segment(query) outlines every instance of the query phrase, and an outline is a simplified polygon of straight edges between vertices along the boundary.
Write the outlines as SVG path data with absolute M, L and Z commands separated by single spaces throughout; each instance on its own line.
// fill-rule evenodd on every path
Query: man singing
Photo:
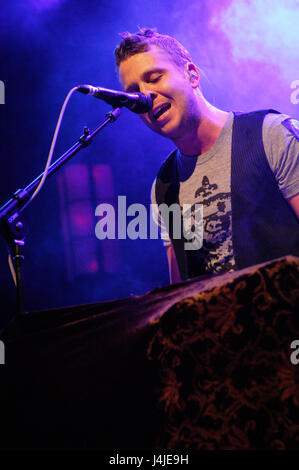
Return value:
M 289 254 L 299 256 L 299 122 L 273 110 L 265 110 L 248 113 L 225 112 L 211 105 L 204 97 L 200 85 L 200 73 L 187 50 L 175 39 L 150 29 L 141 29 L 136 34 L 124 33 L 115 54 L 120 80 L 126 92 L 140 92 L 150 96 L 153 102 L 152 110 L 140 116 L 148 127 L 159 134 L 172 140 L 176 148 L 162 164 L 152 189 L 152 202 L 158 204 L 179 204 L 181 211 L 181 225 L 186 236 L 190 220 L 183 211 L 184 207 L 191 207 L 191 219 L 194 223 L 190 224 L 188 240 L 193 236 L 194 249 L 186 249 L 186 237 L 174 237 L 174 227 L 157 214 L 157 220 L 162 226 L 162 233 L 167 226 L 168 235 L 164 237 L 172 283 L 203 274 L 228 272 Z M 197 225 L 201 225 L 202 241 L 196 244 L 196 236 L 200 231 Z M 200 208 L 202 217 L 196 217 L 196 212 Z

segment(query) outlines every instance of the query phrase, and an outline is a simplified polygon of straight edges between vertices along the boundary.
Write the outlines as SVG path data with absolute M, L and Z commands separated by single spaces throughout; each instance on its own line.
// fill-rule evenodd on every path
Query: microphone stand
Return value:
M 44 174 L 43 172 L 24 189 L 19 189 L 15 192 L 10 200 L 0 208 L 0 228 L 8 244 L 9 250 L 14 261 L 16 276 L 17 306 L 17 312 L 19 315 L 24 313 L 23 296 L 22 267 L 24 263 L 25 229 L 24 224 L 20 215 L 27 205 L 30 198 Z M 86 127 L 84 127 L 84 133 L 72 147 L 51 165 L 48 169 L 46 179 L 47 179 L 55 173 L 69 160 L 83 148 L 85 148 L 92 142 L 92 138 L 104 128 L 108 123 L 116 121 L 120 114 L 120 108 L 116 107 L 106 115 L 106 119 L 97 127 L 92 132 Z

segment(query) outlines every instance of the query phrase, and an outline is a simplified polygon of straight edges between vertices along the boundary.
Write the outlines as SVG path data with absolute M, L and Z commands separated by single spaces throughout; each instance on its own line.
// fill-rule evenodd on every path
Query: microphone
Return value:
M 93 96 L 96 98 L 101 99 L 115 108 L 124 106 L 128 108 L 132 111 L 138 114 L 142 114 L 147 112 L 152 109 L 153 105 L 152 99 L 148 96 L 142 93 L 137 92 L 133 93 L 129 93 L 98 87 L 94 87 L 90 85 L 80 85 L 76 90 L 84 94 L 88 94 Z

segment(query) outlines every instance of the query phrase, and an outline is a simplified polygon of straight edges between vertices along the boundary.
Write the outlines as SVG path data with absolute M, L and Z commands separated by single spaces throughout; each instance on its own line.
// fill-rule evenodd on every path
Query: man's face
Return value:
M 183 66 L 179 68 L 173 61 L 170 55 L 162 49 L 156 46 L 151 46 L 147 52 L 139 53 L 128 58 L 120 64 L 119 73 L 121 82 L 126 92 L 140 92 L 151 96 L 153 100 L 153 108 L 147 113 L 140 115 L 149 128 L 158 133 L 173 140 L 179 139 L 185 132 L 190 131 L 190 126 L 195 118 L 195 99 L 194 90 L 191 85 L 186 72 Z

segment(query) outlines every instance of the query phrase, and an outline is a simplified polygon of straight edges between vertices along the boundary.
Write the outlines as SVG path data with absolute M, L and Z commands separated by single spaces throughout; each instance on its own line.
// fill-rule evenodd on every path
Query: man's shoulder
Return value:
M 284 145 L 288 142 L 289 139 L 295 136 L 299 141 L 299 131 L 292 127 L 291 129 L 292 123 L 299 122 L 293 119 L 289 115 L 282 113 L 278 114 L 267 114 L 264 119 L 263 124 L 263 139 L 264 145 L 268 141 L 274 142 L 276 147 L 280 143 Z
M 277 134 L 280 138 L 287 139 L 291 139 L 295 137 L 299 142 L 299 120 L 292 117 L 286 114 L 282 114 L 275 115 L 266 115 L 263 126 L 263 133 L 266 135 Z
M 251 127 L 251 123 L 253 125 L 259 122 L 262 125 L 263 139 L 264 144 L 266 140 L 272 140 L 274 137 L 282 139 L 286 133 L 286 126 L 284 126 L 285 122 L 290 119 L 290 116 L 273 109 L 262 109 L 248 112 L 234 112 L 234 117 L 241 120 L 245 120 L 245 123 Z
M 282 113 L 276 113 L 278 114 L 271 113 L 269 113 L 265 115 L 264 122 L 263 124 L 265 128 L 272 128 L 279 127 L 281 123 L 287 119 L 290 119 L 290 116 L 286 114 Z

